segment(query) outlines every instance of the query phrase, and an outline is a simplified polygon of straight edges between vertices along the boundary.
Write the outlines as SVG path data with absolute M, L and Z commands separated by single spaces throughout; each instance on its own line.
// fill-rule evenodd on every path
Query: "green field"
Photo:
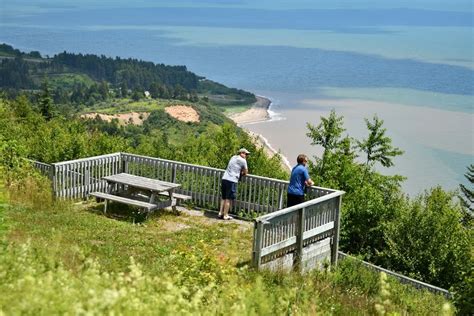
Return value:
M 83 110 L 84 113 L 95 112 L 105 114 L 115 114 L 133 112 L 150 112 L 154 110 L 164 109 L 164 108 L 169 105 L 174 101 L 166 100 L 159 100 L 151 99 L 136 101 L 130 99 L 124 98 L 122 99 L 114 99 L 110 101 L 104 102 L 99 102 L 92 107 L 88 107 Z
M 195 104 L 188 101 L 173 100 L 165 99 L 144 99 L 137 102 L 127 98 L 119 98 L 104 102 L 98 102 L 93 106 L 85 108 L 82 112 L 87 113 L 93 112 L 105 114 L 115 114 L 133 112 L 151 112 L 151 111 L 163 109 L 168 106 L 175 105 L 190 105 Z M 242 112 L 250 108 L 252 105 L 225 106 L 214 104 L 223 111 L 225 115 L 229 115 Z

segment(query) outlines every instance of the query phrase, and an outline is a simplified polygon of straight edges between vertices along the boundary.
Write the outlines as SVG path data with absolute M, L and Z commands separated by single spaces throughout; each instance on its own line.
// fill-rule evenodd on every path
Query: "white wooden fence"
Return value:
M 308 188 L 307 196 L 308 202 L 285 209 L 288 182 L 259 176 L 248 175 L 238 185 L 238 197 L 234 204 L 232 212 L 242 217 L 255 218 L 255 222 L 252 263 L 255 268 L 286 269 L 295 269 L 301 271 L 306 271 L 321 265 L 325 260 L 336 265 L 338 258 L 341 199 L 345 192 L 317 187 Z M 192 196 L 192 202 L 198 207 L 209 209 L 218 209 L 220 198 L 220 183 L 224 170 L 162 159 L 125 153 L 115 153 L 105 155 L 50 164 L 32 161 L 33 165 L 52 180 L 53 194 L 58 199 L 74 199 L 87 198 L 89 193 L 95 191 L 105 192 L 107 184 L 102 177 L 124 172 L 181 184 L 180 188 L 177 192 Z M 423 288 L 449 296 L 447 291 L 364 262 L 364 264 L 394 276 L 419 288 Z M 340 257 L 346 256 L 339 252 Z
M 332 192 L 295 206 L 287 208 L 259 217 L 255 221 L 253 252 L 252 260 L 254 265 L 257 269 L 264 268 L 287 270 L 294 269 L 301 271 L 306 271 L 319 266 L 325 261 L 336 264 L 339 239 L 340 215 L 341 199 L 344 192 L 332 190 Z
M 425 289 L 433 293 L 442 295 L 449 299 L 453 299 L 453 294 L 447 290 L 424 282 L 414 279 L 392 271 L 388 270 L 384 268 L 359 259 L 339 251 L 338 253 L 339 261 L 347 258 L 361 262 L 361 264 L 370 269 L 380 272 L 384 272 L 389 275 L 397 279 L 402 283 L 405 283 L 419 289 Z
M 288 182 L 259 176 L 248 175 L 238 184 L 238 195 L 231 212 L 238 216 L 251 219 L 256 217 L 254 238 L 253 261 L 255 267 L 267 266 L 272 268 L 272 261 L 277 263 L 284 257 L 292 256 L 291 264 L 306 269 L 314 267 L 330 253 L 330 261 L 335 264 L 338 243 L 340 200 L 343 192 L 319 187 L 308 188 L 307 196 L 308 202 L 295 207 L 285 209 L 287 194 Z M 101 178 L 122 172 L 182 184 L 176 192 L 192 196 L 192 204 L 198 207 L 217 210 L 220 202 L 220 185 L 224 170 L 157 158 L 125 153 L 112 154 L 51 164 L 50 173 L 55 197 L 62 199 L 87 198 L 90 192 L 99 191 L 105 192 L 107 183 Z
M 111 154 L 51 164 L 50 176 L 53 183 L 53 191 L 56 197 L 62 199 L 71 199 L 86 198 L 91 191 L 105 191 L 107 184 L 102 177 L 124 172 L 131 174 L 182 184 L 176 192 L 192 196 L 192 203 L 198 207 L 210 209 L 218 209 L 220 201 L 220 184 L 224 170 L 185 163 L 163 159 L 124 153 Z M 242 217 L 253 218 L 282 209 L 286 202 L 286 194 L 288 182 L 259 176 L 247 175 L 238 185 L 238 195 L 231 212 Z M 316 187 L 310 187 L 307 194 L 310 199 L 322 196 L 334 192 L 334 190 Z
M 48 176 L 50 175 L 52 168 L 53 167 L 49 164 L 36 161 L 29 159 L 27 159 L 25 160 L 32 164 L 32 166 L 39 170 L 41 174 Z

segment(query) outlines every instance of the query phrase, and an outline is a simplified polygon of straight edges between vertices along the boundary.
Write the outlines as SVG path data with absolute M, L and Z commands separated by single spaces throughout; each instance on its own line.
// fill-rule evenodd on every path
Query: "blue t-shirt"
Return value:
M 292 171 L 290 179 L 290 183 L 288 189 L 288 193 L 290 194 L 302 196 L 304 195 L 305 183 L 306 180 L 310 179 L 309 174 L 305 166 L 301 164 L 299 164 L 293 168 Z

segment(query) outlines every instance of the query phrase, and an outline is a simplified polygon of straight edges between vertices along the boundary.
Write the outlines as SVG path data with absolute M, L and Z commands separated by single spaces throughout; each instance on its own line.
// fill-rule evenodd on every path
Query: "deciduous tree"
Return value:
M 380 119 L 375 115 L 371 121 L 365 119 L 366 124 L 369 131 L 369 135 L 368 138 L 361 141 L 356 141 L 359 147 L 366 155 L 366 165 L 368 166 L 373 163 L 380 162 L 382 166 L 387 167 L 393 166 L 392 158 L 397 156 L 403 154 L 403 151 L 396 147 L 392 147 L 392 139 L 385 135 L 386 129 L 382 127 L 384 121 Z
M 321 122 L 316 127 L 308 122 L 307 127 L 309 131 L 306 135 L 312 140 L 312 145 L 318 145 L 322 146 L 324 150 L 323 152 L 321 161 L 319 165 L 319 171 L 322 176 L 325 171 L 325 164 L 327 159 L 328 153 L 335 149 L 338 145 L 341 140 L 342 133 L 346 130 L 343 126 L 343 117 L 338 117 L 335 112 L 335 110 L 331 110 L 329 117 L 321 117 Z

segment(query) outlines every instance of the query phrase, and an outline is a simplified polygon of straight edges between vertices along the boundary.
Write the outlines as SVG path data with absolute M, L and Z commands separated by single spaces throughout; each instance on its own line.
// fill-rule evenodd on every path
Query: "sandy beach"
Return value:
M 243 126 L 243 124 L 249 124 L 253 123 L 264 122 L 270 119 L 270 114 L 269 116 L 268 110 L 271 104 L 271 100 L 267 98 L 260 96 L 256 96 L 257 100 L 252 106 L 251 108 L 245 111 L 231 115 L 230 117 L 238 126 L 242 128 L 251 136 L 254 141 L 255 145 L 259 148 L 263 148 L 265 153 L 270 157 L 276 154 L 280 155 L 282 160 L 282 167 L 287 170 L 291 172 L 291 166 L 286 157 L 282 155 L 279 151 L 272 147 L 266 138 L 262 135 L 258 133 L 253 132 Z
M 240 126 L 243 124 L 253 123 L 265 121 L 271 118 L 268 113 L 268 109 L 271 104 L 271 100 L 267 98 L 260 96 L 256 96 L 257 100 L 252 106 L 251 108 L 243 112 L 235 113 L 230 116 L 231 119 Z

